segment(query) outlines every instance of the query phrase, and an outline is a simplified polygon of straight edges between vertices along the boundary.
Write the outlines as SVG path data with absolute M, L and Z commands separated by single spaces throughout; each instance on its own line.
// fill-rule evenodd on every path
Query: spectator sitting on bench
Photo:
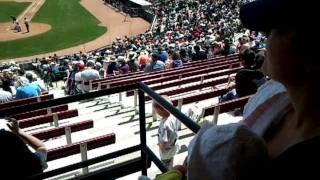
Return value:
M 132 52 L 129 52 L 127 64 L 129 65 L 129 71 L 131 72 L 135 72 L 139 71 L 139 65 L 136 59 L 137 57 L 136 58 L 136 53 L 135 53 L 131 51 Z
M 180 56 L 179 52 L 175 51 L 171 54 L 172 63 L 171 64 L 171 68 L 179 68 L 183 67 L 183 63 Z
M 44 171 L 47 167 L 46 158 L 47 160 L 47 150 L 43 143 L 38 139 L 33 136 L 26 133 L 18 127 L 16 120 L 11 120 L 7 125 L 10 131 L 2 129 L 0 131 L 0 140 L 2 147 L 0 148 L 1 160 L 1 168 L 2 176 L 11 179 L 28 179 L 26 178 Z M 35 152 L 29 150 L 28 146 L 30 146 Z
M 1 75 L 0 73 L 0 79 L 2 82 L 2 86 L 3 90 L 8 92 L 12 94 L 14 94 L 13 90 L 14 89 L 10 88 L 14 86 L 13 73 L 10 71 L 6 69 L 6 71 L 5 69 Z
M 146 51 L 142 52 L 140 52 L 140 54 L 138 58 L 138 60 L 140 68 L 141 71 L 145 71 L 144 70 L 149 61 L 149 56 L 148 56 Z
M 41 91 L 42 92 L 46 91 L 45 87 L 44 87 L 38 83 L 36 78 L 33 77 L 33 74 L 29 73 L 25 73 L 27 74 L 25 75 L 29 82 L 30 83 L 35 85 L 39 87 Z
M 100 78 L 104 78 L 105 76 L 105 69 L 103 67 L 102 63 L 98 62 L 95 63 L 95 68 L 99 73 Z
M 165 68 L 165 64 L 161 61 L 159 59 L 159 52 L 156 50 L 154 50 L 151 55 L 151 60 L 146 66 L 144 70 L 145 73 L 157 71 L 166 69 Z
M 16 98 L 17 99 L 21 99 L 33 97 L 39 96 L 41 93 L 41 89 L 37 85 L 30 83 L 29 82 L 26 78 L 19 78 L 17 81 Z
M 59 69 L 59 65 L 52 61 L 51 63 L 50 61 L 50 70 L 51 74 L 52 82 L 55 82 L 61 80 L 60 70 Z
M 129 72 L 129 66 L 126 61 L 124 57 L 123 56 L 119 56 L 118 58 L 118 62 L 119 68 L 118 66 L 119 72 L 119 74 L 128 74 Z
M 115 72 L 119 71 L 118 70 L 117 64 L 115 56 L 111 56 L 109 62 L 109 64 L 107 68 L 107 75 L 115 75 Z
M 77 64 L 76 65 L 76 66 L 78 70 L 78 71 L 75 75 L 75 87 L 74 85 L 72 92 L 73 90 L 73 94 L 79 94 L 83 93 L 83 87 L 84 85 L 81 78 L 82 72 L 84 71 L 85 67 L 85 65 L 80 63 L 79 63 Z
M 200 46 L 196 45 L 195 47 L 194 45 L 194 50 L 195 52 L 192 56 L 192 61 L 195 61 L 207 59 L 207 54 L 206 56 L 205 52 L 201 51 Z
M 6 91 L 4 91 L 1 87 L 0 92 L 0 103 L 5 103 L 13 100 L 12 95 L 10 92 Z
M 243 60 L 244 69 L 238 71 L 235 78 L 235 83 L 233 83 L 230 79 L 227 86 L 228 89 L 233 89 L 230 91 L 220 99 L 220 102 L 223 102 L 231 100 L 236 98 L 241 97 L 247 96 L 255 93 L 260 85 L 262 85 L 265 81 L 265 77 L 263 73 L 259 71 L 256 69 L 260 69 L 263 63 L 260 62 L 261 60 L 261 56 L 256 56 L 255 52 L 249 49 L 248 49 L 244 51 L 244 53 L 240 55 L 241 60 Z M 256 62 L 256 57 L 259 57 L 259 63 L 258 65 Z
M 74 91 L 76 84 L 75 80 L 75 76 L 79 71 L 78 63 L 79 64 L 77 61 L 76 61 L 72 62 L 72 64 L 71 68 L 72 68 L 70 72 L 65 86 L 65 90 L 66 94 L 73 95 L 75 92 Z
M 83 71 L 81 73 L 81 81 L 87 82 L 91 80 L 96 80 L 100 78 L 99 73 L 95 68 L 95 62 L 91 60 L 89 60 L 86 65 L 88 67 Z M 89 86 L 90 85 L 84 85 L 83 83 L 82 90 L 85 93 L 90 91 Z

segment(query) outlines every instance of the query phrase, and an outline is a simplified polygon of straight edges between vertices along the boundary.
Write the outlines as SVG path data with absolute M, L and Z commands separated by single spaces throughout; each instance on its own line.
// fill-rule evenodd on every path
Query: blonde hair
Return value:
M 153 101 L 153 107 L 156 109 L 165 110 L 159 103 L 154 100 Z M 173 105 L 173 103 L 170 98 L 170 97 L 166 95 L 162 95 L 161 97 L 165 99 L 167 101 L 172 105 Z

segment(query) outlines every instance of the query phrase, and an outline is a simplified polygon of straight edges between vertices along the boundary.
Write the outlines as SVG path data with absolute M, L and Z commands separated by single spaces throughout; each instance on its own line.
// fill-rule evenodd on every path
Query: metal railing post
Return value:
M 51 108 L 47 108 L 47 115 L 51 115 L 52 113 L 52 108 L 50 107 Z M 50 126 L 53 126 L 53 122 L 50 122 Z
M 142 170 L 142 175 L 148 176 L 147 175 L 147 156 L 146 152 L 147 148 L 146 141 L 146 127 L 145 110 L 145 95 L 143 91 L 139 89 L 138 91 L 139 99 L 139 115 L 140 133 L 141 153 L 141 158 L 142 166 L 141 164 Z
M 138 113 L 137 107 L 138 103 L 138 90 L 134 90 L 134 108 L 136 113 Z
M 59 121 L 58 123 L 59 118 L 57 114 L 53 114 L 52 117 L 53 115 L 53 123 L 55 127 L 58 127 L 59 125 Z
M 66 127 L 65 130 L 66 140 L 68 145 L 72 143 L 71 134 L 71 128 L 70 127 Z
M 157 115 L 154 107 L 152 105 L 152 116 L 153 122 L 156 122 L 157 120 Z
M 178 107 L 177 107 L 179 111 L 181 111 L 183 103 L 183 99 L 179 99 L 178 102 Z
M 217 125 L 219 113 L 220 113 L 220 106 L 216 106 L 218 107 L 215 107 L 213 117 L 212 123 L 215 125 Z
M 122 93 L 120 91 L 119 96 L 119 102 L 123 101 L 122 100 Z
M 80 145 L 81 159 L 81 161 L 86 161 L 88 159 L 87 156 L 87 144 L 85 143 L 81 144 Z M 86 167 L 82 168 L 82 170 L 83 174 L 87 174 L 89 171 L 88 167 Z
M 93 87 L 92 80 L 89 80 L 89 90 L 92 91 L 93 89 Z

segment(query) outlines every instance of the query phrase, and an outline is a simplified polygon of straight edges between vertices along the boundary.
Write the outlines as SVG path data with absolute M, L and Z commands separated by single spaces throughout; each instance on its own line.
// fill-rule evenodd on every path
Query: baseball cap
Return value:
M 157 50 L 153 50 L 151 54 L 152 56 L 158 58 L 159 56 L 159 51 Z
M 83 64 L 78 64 L 79 70 L 83 70 L 85 67 L 85 65 Z
M 293 28 L 305 28 L 307 24 L 314 24 L 317 20 L 317 1 L 311 0 L 302 1 L 282 0 L 257 0 L 243 5 L 240 10 L 240 18 L 243 25 L 247 28 L 251 30 L 260 31 L 269 31 L 272 29 L 278 29 L 289 30 Z

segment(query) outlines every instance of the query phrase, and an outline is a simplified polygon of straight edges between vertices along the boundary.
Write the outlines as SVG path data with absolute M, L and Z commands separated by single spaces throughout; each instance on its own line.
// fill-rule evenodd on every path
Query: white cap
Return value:
M 125 57 L 123 56 L 118 56 L 117 60 L 120 61 L 126 60 L 125 59 Z
M 99 67 L 102 67 L 102 64 L 100 62 L 96 62 L 96 64 L 95 65 Z

